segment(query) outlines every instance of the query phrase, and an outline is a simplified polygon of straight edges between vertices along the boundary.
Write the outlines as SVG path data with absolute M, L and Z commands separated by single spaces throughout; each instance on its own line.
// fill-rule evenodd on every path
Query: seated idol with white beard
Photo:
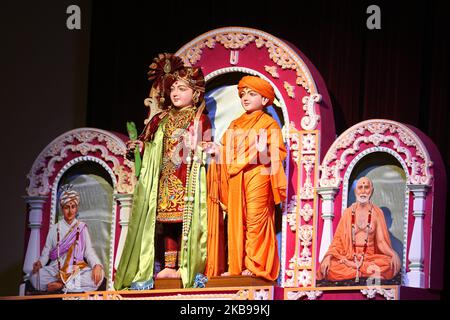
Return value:
M 65 292 L 85 292 L 97 290 L 101 283 L 104 277 L 103 267 L 93 247 L 86 224 L 76 219 L 80 200 L 80 196 L 78 192 L 72 189 L 71 185 L 62 186 L 63 191 L 60 197 L 60 203 L 64 218 L 50 228 L 41 256 L 33 265 L 33 269 L 30 281 L 34 288 L 39 291 L 55 292 L 61 290 Z
M 371 180 L 367 177 L 363 177 L 358 180 L 355 190 L 356 202 L 344 211 L 339 222 L 332 242 L 321 262 L 320 267 L 317 272 L 317 280 L 323 280 L 324 279 L 333 281 L 348 280 L 354 279 L 358 282 L 360 277 L 369 278 L 391 279 L 397 275 L 401 267 L 401 263 L 397 254 L 392 248 L 388 231 L 383 213 L 381 209 L 370 201 L 374 188 Z

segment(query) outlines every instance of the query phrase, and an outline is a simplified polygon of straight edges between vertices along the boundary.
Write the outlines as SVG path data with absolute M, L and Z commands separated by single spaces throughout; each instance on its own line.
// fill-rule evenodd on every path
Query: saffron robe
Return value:
M 380 239 L 377 239 L 377 228 L 381 228 L 382 239 L 392 248 L 388 231 L 383 213 L 381 209 L 373 204 L 372 219 L 368 239 L 368 243 L 366 253 L 362 264 L 359 271 L 359 277 L 373 277 L 385 279 L 391 279 L 396 275 L 391 267 L 391 257 L 381 252 L 377 244 Z M 352 239 L 352 205 L 344 211 L 344 212 L 339 222 L 332 242 L 324 257 L 324 259 L 328 256 L 332 255 L 331 262 L 326 279 L 333 281 L 355 279 L 357 270 L 338 261 L 342 259 L 346 259 L 350 261 L 354 261 L 354 253 Z M 325 279 L 319 268 L 317 272 L 317 280 Z M 356 254 L 362 253 L 364 246 L 356 246 Z M 375 264 L 378 268 L 374 267 Z
M 223 272 L 225 268 L 222 258 L 224 253 L 223 222 L 219 200 L 227 207 L 228 221 L 228 270 L 231 275 L 240 275 L 243 270 L 248 269 L 256 276 L 274 280 L 278 277 L 279 269 L 279 260 L 274 222 L 275 205 L 285 200 L 286 196 L 286 178 L 282 163 L 286 155 L 286 150 L 283 142 L 280 128 L 274 119 L 259 109 L 251 113 L 245 113 L 231 123 L 222 139 L 222 146 L 219 159 L 213 159 L 208 169 L 208 253 L 206 275 L 211 276 L 216 276 Z

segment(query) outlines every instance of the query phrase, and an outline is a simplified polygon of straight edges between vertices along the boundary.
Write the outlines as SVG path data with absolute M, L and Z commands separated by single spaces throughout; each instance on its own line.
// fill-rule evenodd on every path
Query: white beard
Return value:
M 361 204 L 365 204 L 369 202 L 370 198 L 369 196 L 357 196 L 356 198 L 357 202 Z

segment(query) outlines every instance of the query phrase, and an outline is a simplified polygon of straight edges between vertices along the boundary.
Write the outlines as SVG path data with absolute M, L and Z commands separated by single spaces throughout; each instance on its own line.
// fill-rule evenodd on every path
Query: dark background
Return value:
M 25 206 L 20 197 L 25 194 L 26 175 L 39 152 L 58 135 L 78 127 L 87 126 L 126 133 L 126 121 L 134 120 L 141 130 L 146 111 L 143 102 L 150 90 L 146 75 L 151 60 L 160 52 L 174 52 L 196 37 L 213 29 L 230 26 L 250 27 L 264 31 L 290 43 L 305 54 L 321 74 L 327 86 L 332 100 L 337 134 L 361 121 L 374 118 L 386 118 L 417 127 L 432 139 L 440 151 L 448 172 L 450 161 L 450 153 L 448 149 L 449 131 L 449 38 L 446 31 L 448 17 L 444 1 L 324 1 L 210 1 L 206 2 L 188 1 L 62 1 L 55 0 L 24 4 L 19 1 L 2 3 L 0 9 L 1 37 L 7 55 L 1 59 L 3 75 L 1 70 L 0 103 L 2 112 L 6 111 L 3 123 L 2 144 L 5 148 L 1 167 L 18 168 L 2 180 L 2 193 L 11 199 L 11 205 L 3 204 L 1 213 L 2 225 L 14 223 L 18 239 L 16 249 L 3 248 L 6 257 L 0 271 L 0 280 L 9 281 L 10 285 L 1 293 L 16 294 L 14 284 L 19 281 L 24 246 L 22 229 L 25 224 Z M 71 4 L 80 5 L 82 12 L 82 31 L 68 31 L 65 27 L 66 7 Z M 377 4 L 381 10 L 381 30 L 369 30 L 366 26 L 367 6 Z M 445 285 L 448 290 L 449 277 L 445 277 Z M 448 267 L 449 253 L 444 259 Z M 449 298 L 447 289 L 443 298 Z M 18 138 L 12 140 L 11 132 Z

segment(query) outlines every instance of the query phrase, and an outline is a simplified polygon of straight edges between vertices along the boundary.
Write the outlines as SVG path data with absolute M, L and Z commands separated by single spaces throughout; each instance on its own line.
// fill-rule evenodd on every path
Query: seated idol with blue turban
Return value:
M 50 228 L 41 256 L 33 265 L 33 269 L 30 281 L 34 288 L 40 291 L 54 292 L 61 290 L 65 292 L 85 292 L 97 290 L 101 283 L 104 277 L 103 267 L 98 257 L 93 248 L 88 229 L 86 224 L 76 219 L 80 200 L 80 196 L 78 192 L 72 189 L 72 186 L 68 185 L 62 187 L 63 191 L 60 197 L 60 203 L 64 218 Z

